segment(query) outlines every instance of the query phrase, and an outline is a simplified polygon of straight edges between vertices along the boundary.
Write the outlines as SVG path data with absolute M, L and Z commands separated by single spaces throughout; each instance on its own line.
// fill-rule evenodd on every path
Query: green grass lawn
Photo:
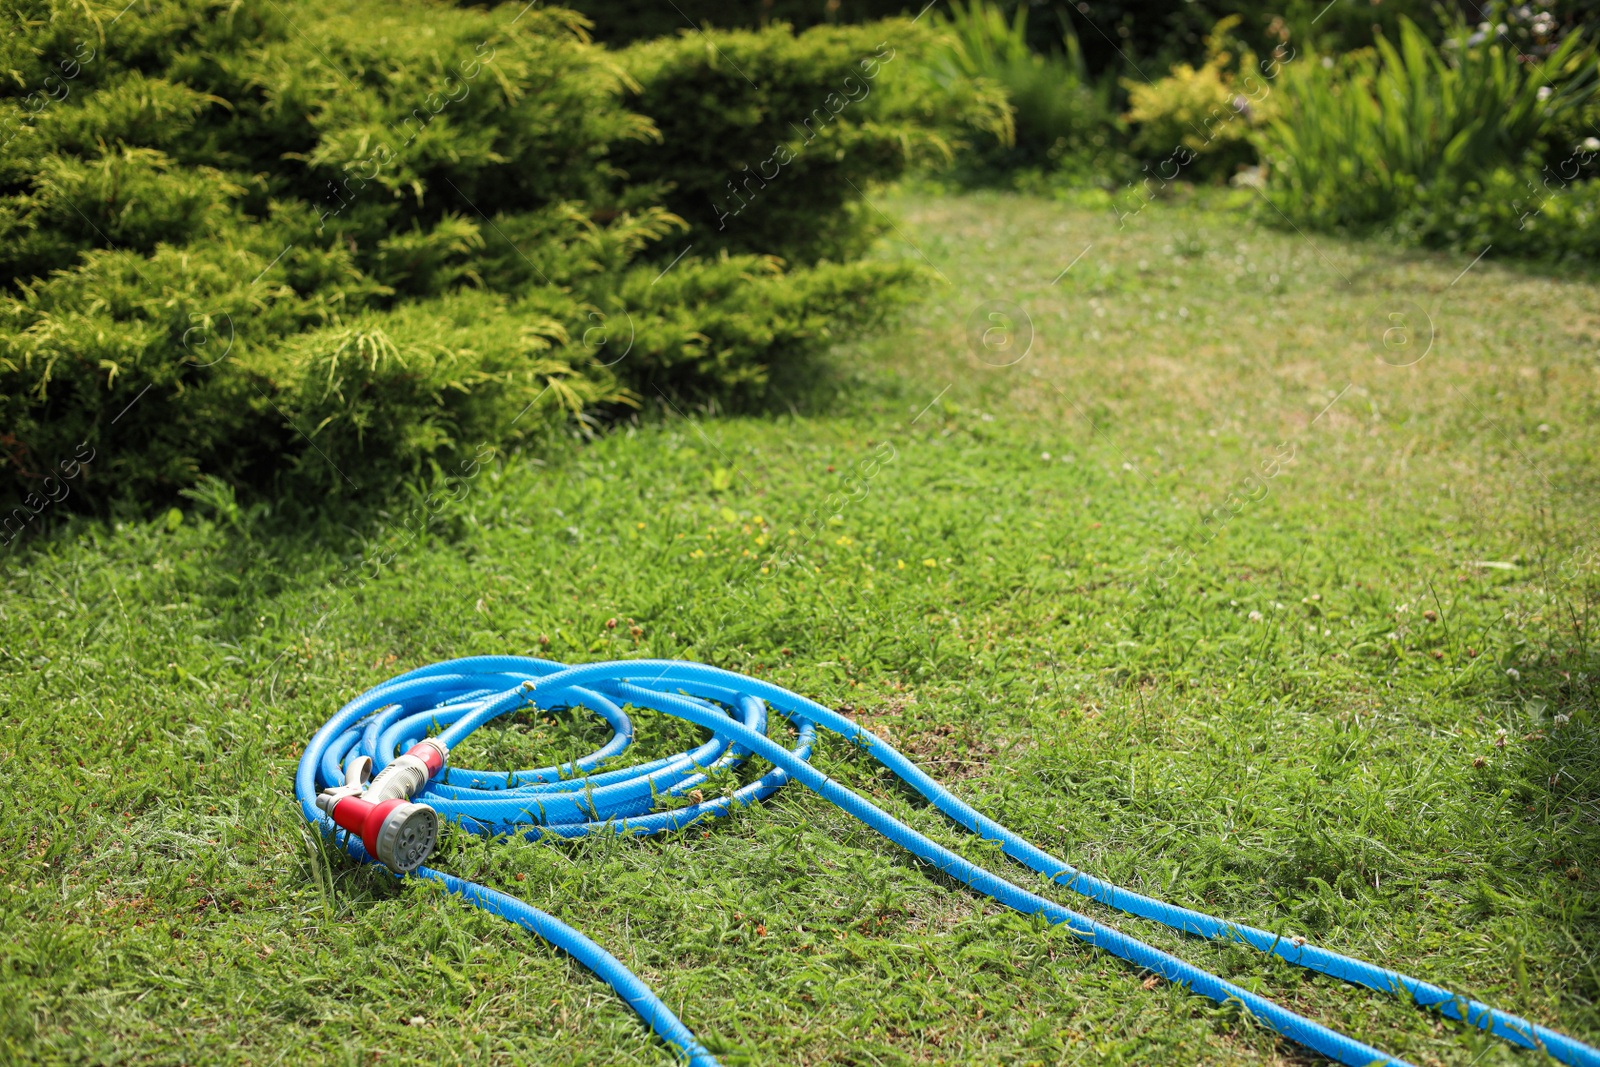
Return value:
M 403 669 L 443 658 L 504 651 L 566 660 L 679 656 L 761 675 L 859 717 L 988 814 L 1091 872 L 1146 892 L 1364 956 L 1600 1042 L 1600 780 L 1594 700 L 1600 285 L 1464 256 L 1426 255 L 1259 227 L 1240 206 L 1154 204 L 1135 217 L 1026 198 L 902 196 L 880 202 L 900 220 L 882 254 L 925 260 L 946 279 L 889 334 L 840 344 L 829 368 L 780 381 L 771 416 L 718 417 L 663 408 L 596 440 L 484 467 L 424 529 L 407 517 L 416 501 L 339 522 L 197 504 L 155 521 L 63 524 L 7 552 L 0 622 L 0 1062 L 669 1064 L 627 1008 L 585 971 L 509 924 L 346 859 L 308 837 L 291 790 L 303 742 L 346 699 Z M 1313 1062 L 1267 1030 L 951 885 L 815 796 L 790 785 L 771 803 L 665 839 L 529 843 L 446 832 L 435 866 L 510 891 L 586 932 L 635 969 L 728 1064 L 1159 1064 Z M 1100 910 L 1057 888 L 1053 896 L 1418 1064 L 1533 1063 L 1536 1058 L 1385 997 Z M 503 769 L 582 752 L 605 736 L 589 719 L 522 715 L 481 731 L 454 760 Z M 944 843 L 1017 879 L 1024 872 L 917 804 L 844 744 L 827 742 L 815 762 Z M 1031 319 L 1032 344 L 969 328 L 986 301 L 1010 301 Z M 680 750 L 695 734 L 675 719 L 639 714 L 639 756 Z

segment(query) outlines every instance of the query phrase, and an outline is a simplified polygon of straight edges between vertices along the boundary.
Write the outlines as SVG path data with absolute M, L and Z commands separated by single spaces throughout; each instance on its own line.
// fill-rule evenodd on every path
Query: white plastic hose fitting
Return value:
M 423 789 L 432 778 L 441 773 L 448 755 L 448 747 L 436 738 L 427 738 L 417 743 L 406 753 L 398 757 L 372 780 L 364 795 L 370 802 L 379 803 L 391 799 L 409 800 Z

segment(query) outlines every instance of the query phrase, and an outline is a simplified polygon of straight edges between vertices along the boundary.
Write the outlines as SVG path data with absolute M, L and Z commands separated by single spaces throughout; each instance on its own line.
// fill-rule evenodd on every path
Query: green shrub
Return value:
M 759 29 L 780 22 L 804 29 L 823 24 L 858 23 L 894 17 L 922 6 L 898 0 L 673 0 L 671 4 L 656 0 L 579 0 L 569 5 L 584 14 L 590 21 L 595 39 L 616 44 L 677 35 L 688 28 Z
M 1534 183 L 1539 186 L 1563 187 L 1575 181 L 1600 177 L 1600 93 L 1589 97 L 1582 105 L 1562 109 L 1552 121 L 1547 131 L 1540 177 Z
M 927 65 L 934 79 L 943 86 L 992 83 L 1002 86 L 1011 110 L 1010 128 L 995 127 L 979 140 L 957 176 L 982 183 L 1018 170 L 1064 171 L 1078 178 L 1101 177 L 1120 167 L 1114 158 L 1117 135 L 1115 112 L 1111 105 L 1112 80 L 1090 83 L 1077 41 L 1067 22 L 1062 54 L 1042 54 L 1029 47 L 1028 8 L 1020 5 L 1010 21 L 991 0 L 955 0 L 938 24 L 947 31 L 931 53 Z
M 1582 106 L 1595 90 L 1593 54 L 1573 34 L 1547 58 L 1527 63 L 1512 49 L 1490 42 L 1469 46 L 1462 35 L 1446 51 L 1433 46 L 1410 21 L 1402 21 L 1399 47 L 1380 39 L 1377 47 L 1332 61 L 1306 56 L 1285 66 L 1276 92 L 1282 96 L 1277 118 L 1253 135 L 1259 150 L 1270 165 L 1275 204 L 1296 224 L 1330 229 L 1362 229 L 1409 215 L 1412 234 L 1443 234 L 1455 225 L 1418 225 L 1419 212 L 1458 202 L 1463 195 L 1481 196 L 1497 171 L 1520 167 L 1536 174 L 1544 142 L 1566 112 Z
M 1541 181 L 1525 169 L 1498 168 L 1485 176 L 1456 185 L 1440 184 L 1419 189 L 1412 202 L 1398 214 L 1391 227 L 1396 236 L 1410 244 L 1462 246 L 1477 251 L 1492 245 L 1496 255 L 1594 263 L 1600 259 L 1600 181 L 1592 179 L 1571 182 Z M 1589 154 L 1591 163 L 1600 157 L 1599 150 Z
M 632 272 L 617 292 L 622 305 L 632 309 L 635 325 L 633 356 L 628 360 L 629 378 L 643 393 L 663 387 L 728 399 L 765 389 L 772 365 L 793 364 L 809 351 L 878 325 L 925 275 L 918 268 L 902 263 L 860 262 L 785 273 L 776 257 L 723 256 L 674 269 L 656 281 L 654 271 Z M 742 355 L 753 350 L 767 354 L 760 362 Z
M 691 224 L 685 243 L 696 250 L 776 254 L 795 264 L 857 257 L 883 227 L 882 219 L 862 198 L 869 184 L 898 177 L 915 164 L 948 160 L 961 139 L 1005 124 L 1004 104 L 994 87 L 963 82 L 931 93 L 915 58 L 935 40 L 933 28 L 903 19 L 859 26 L 816 28 L 795 36 L 782 24 L 759 32 L 693 32 L 637 45 L 617 56 L 637 84 L 626 100 L 659 129 L 659 143 L 621 147 L 616 160 L 634 179 L 664 182 L 666 206 Z
M 10 33 L 0 51 L 13 76 L 0 91 L 0 497 L 23 502 L 23 521 L 41 508 L 51 472 L 74 463 L 75 504 L 114 495 L 161 500 L 208 476 L 241 485 L 347 493 L 383 490 L 465 454 L 536 438 L 661 392 L 744 400 L 761 395 L 774 362 L 799 360 L 886 313 L 917 276 L 902 266 L 851 264 L 787 270 L 770 254 L 723 255 L 706 246 L 667 267 L 689 225 L 661 202 L 662 176 L 624 174 L 617 151 L 661 140 L 649 118 L 624 104 L 640 88 L 611 56 L 587 42 L 581 18 L 567 11 L 512 5 L 486 10 L 364 0 L 333 13 L 305 0 L 155 0 L 124 13 L 60 0 L 0 0 Z M 785 68 L 775 47 L 744 54 L 754 76 L 770 58 L 795 97 L 822 98 L 833 86 L 822 60 Z M 856 138 L 938 145 L 941 135 L 880 109 L 878 124 Z M 811 198 L 818 230 L 849 233 L 842 201 Z M 895 171 L 883 162 L 853 173 L 859 184 Z
M 1189 150 L 1180 156 L 1193 161 L 1187 167 L 1187 178 L 1229 173 L 1255 157 L 1249 141 L 1250 132 L 1271 119 L 1277 110 L 1277 102 L 1252 50 L 1230 36 L 1240 20 L 1235 15 L 1220 21 L 1206 38 L 1206 61 L 1198 68 L 1179 62 L 1168 76 L 1151 83 L 1123 80 L 1129 94 L 1129 107 L 1124 119 L 1136 129 L 1131 148 L 1147 156 L 1165 156 L 1180 148 Z
M 1209 27 L 1225 16 L 1241 16 L 1246 39 L 1257 52 L 1267 51 L 1282 40 L 1281 29 L 1293 26 L 1297 40 L 1314 41 L 1320 50 L 1335 54 L 1371 44 L 1376 33 L 1395 33 L 1399 18 L 1410 17 L 1432 32 L 1443 9 L 1435 0 L 1343 0 L 1331 4 L 1326 0 L 1094 0 L 1007 0 L 999 5 L 1007 12 L 1028 8 L 1028 42 L 1038 53 L 1059 50 L 1063 27 L 1080 39 L 1087 64 L 1094 76 L 1129 74 L 1137 67 L 1154 76 L 1180 62 L 1197 64 L 1204 61 L 1204 38 Z M 803 29 L 823 24 L 845 25 L 905 15 L 944 13 L 955 5 L 946 0 L 802 0 L 577 0 L 569 5 L 590 19 L 595 39 L 616 44 L 676 35 L 689 28 L 756 29 L 782 22 Z M 1494 8 L 1516 28 L 1515 12 L 1581 15 L 1579 9 L 1592 9 L 1594 0 L 1550 0 L 1514 8 L 1497 0 L 1482 16 Z

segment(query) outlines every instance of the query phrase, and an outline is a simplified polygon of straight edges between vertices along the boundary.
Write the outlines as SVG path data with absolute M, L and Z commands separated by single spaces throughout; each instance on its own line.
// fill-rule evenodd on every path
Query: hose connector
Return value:
M 435 777 L 443 771 L 449 750 L 447 746 L 436 738 L 425 738 L 384 768 L 371 782 L 366 791 L 366 798 L 377 803 L 394 798 L 408 800 L 415 796 Z

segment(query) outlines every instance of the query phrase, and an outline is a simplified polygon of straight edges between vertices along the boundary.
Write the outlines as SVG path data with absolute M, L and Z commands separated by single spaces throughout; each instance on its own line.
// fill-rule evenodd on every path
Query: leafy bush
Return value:
M 674 0 L 670 5 L 657 0 L 579 0 L 569 5 L 584 14 L 592 24 L 592 32 L 597 40 L 618 44 L 676 35 L 689 28 L 748 29 L 764 28 L 780 22 L 803 29 L 823 24 L 858 23 L 890 18 L 921 7 L 898 0 Z
M 914 58 L 932 45 L 933 29 L 901 18 L 862 26 L 812 29 L 796 36 L 780 25 L 761 32 L 691 32 L 635 46 L 617 55 L 635 83 L 627 104 L 649 117 L 659 133 L 659 142 L 620 148 L 616 161 L 631 173 L 667 182 L 664 204 L 691 224 L 685 243 L 696 249 L 775 254 L 798 264 L 859 256 L 884 224 L 862 197 L 870 183 L 898 177 L 915 164 L 951 159 L 953 147 L 976 131 L 1001 129 L 1006 121 L 1004 102 L 994 87 L 965 81 L 931 93 Z
M 1490 0 L 1485 4 L 1463 5 L 1441 4 L 1436 0 L 1387 0 L 1374 4 L 1367 0 L 1344 0 L 1332 4 L 1325 0 L 1274 0 L 1267 4 L 1244 0 L 1229 4 L 1229 10 L 1244 16 L 1246 31 L 1252 18 L 1260 19 L 1264 10 L 1272 13 L 1265 22 L 1280 14 L 1285 26 L 1293 30 L 1295 47 L 1302 53 L 1336 56 L 1371 47 L 1381 38 L 1398 39 L 1404 21 L 1413 22 L 1429 40 L 1441 40 L 1448 36 L 1460 17 L 1456 11 L 1487 10 L 1489 6 L 1503 0 Z M 1257 41 L 1258 49 L 1270 48 L 1275 41 Z
M 688 223 L 664 206 L 646 154 L 619 169 L 617 150 L 660 140 L 652 121 L 623 103 L 640 86 L 605 52 L 589 44 L 575 13 L 514 4 L 483 11 L 363 0 L 337 11 L 289 0 L 152 0 L 136 12 L 56 0 L 2 0 L 0 12 L 15 29 L 0 46 L 10 77 L 0 96 L 0 492 L 22 501 L 21 522 L 42 508 L 52 472 L 72 463 L 78 501 L 115 494 L 166 497 L 210 474 L 237 483 L 346 493 L 384 488 L 490 446 L 531 439 L 657 392 L 757 397 L 775 360 L 796 360 L 882 316 L 915 276 L 901 265 L 857 264 L 786 270 L 770 255 L 694 254 L 668 264 Z M 796 96 L 822 97 L 833 88 L 821 61 L 784 74 Z M 812 200 L 818 228 L 840 230 L 839 201 Z M 923 137 L 911 117 L 893 129 L 906 140 Z M 853 172 L 864 182 L 893 168 Z
M 1358 229 L 1408 216 L 1411 234 L 1441 235 L 1456 229 L 1455 224 L 1419 225 L 1421 216 L 1484 192 L 1508 166 L 1536 173 L 1545 141 L 1567 111 L 1583 106 L 1595 89 L 1593 54 L 1573 35 L 1545 59 L 1525 63 L 1516 51 L 1489 41 L 1470 46 L 1460 35 L 1446 51 L 1433 46 L 1411 21 L 1403 21 L 1398 47 L 1380 38 L 1377 48 L 1319 62 L 1310 56 L 1285 66 L 1278 90 L 1282 98 L 1278 117 L 1253 135 L 1260 152 L 1269 163 L 1278 206 L 1296 225 Z
M 1463 246 L 1477 251 L 1491 244 L 1496 254 L 1594 263 L 1600 256 L 1600 181 L 1544 182 L 1530 176 L 1529 171 L 1501 167 L 1484 176 L 1458 185 L 1445 183 L 1423 188 L 1391 226 L 1398 238 L 1415 244 Z M 1584 153 L 1590 166 L 1600 159 L 1600 144 L 1592 151 Z
M 1184 158 L 1193 159 L 1190 176 L 1230 172 L 1255 156 L 1248 139 L 1250 131 L 1268 121 L 1277 110 L 1276 101 L 1251 49 L 1230 38 L 1239 18 L 1231 16 L 1219 22 L 1206 39 L 1207 60 L 1198 68 L 1179 62 L 1168 76 L 1152 83 L 1124 80 L 1129 94 L 1129 108 L 1124 118 L 1136 128 L 1131 148 L 1142 153 L 1163 155 L 1185 147 Z
M 1552 120 L 1544 138 L 1543 164 L 1536 185 L 1562 187 L 1575 181 L 1600 177 L 1600 114 L 1600 93 L 1589 97 L 1582 105 L 1563 108 Z
M 1486 4 L 1477 6 L 1475 13 L 1482 19 L 1472 37 L 1478 40 L 1486 39 L 1491 35 L 1524 53 L 1537 56 L 1548 55 L 1569 35 L 1600 24 L 1600 4 L 1593 0 L 1541 0 L 1537 3 L 1515 2 L 1511 0 L 1492 0 Z
M 1110 102 L 1114 84 L 1109 78 L 1093 85 L 1087 76 L 1076 36 L 1068 29 L 1062 41 L 1063 53 L 1038 53 L 1029 46 L 1028 8 L 1020 5 L 1009 22 L 1000 7 L 989 0 L 955 0 L 939 23 L 947 32 L 929 57 L 928 68 L 936 82 L 945 86 L 991 82 L 1003 87 L 1011 109 L 1011 128 L 996 127 L 977 142 L 966 176 L 981 181 L 1018 169 L 1065 171 L 1076 177 L 1099 176 L 1114 168 L 1115 114 Z
M 1089 71 L 1096 77 L 1131 74 L 1136 67 L 1155 75 L 1180 62 L 1203 63 L 1207 29 L 1223 17 L 1240 16 L 1242 35 L 1257 52 L 1265 52 L 1281 41 L 1282 28 L 1292 26 L 1298 37 L 1332 55 L 1370 45 L 1377 33 L 1395 34 L 1400 17 L 1411 17 L 1431 32 L 1442 9 L 1434 0 L 1384 0 L 1376 5 L 1365 0 L 1329 4 L 1326 0 L 1097 0 L 1091 5 L 1082 0 L 1005 0 L 999 5 L 1006 13 L 1023 6 L 1031 13 L 1026 25 L 1028 43 L 1037 53 L 1060 50 L 1063 30 L 1079 39 Z M 847 25 L 904 15 L 946 13 L 962 0 L 790 0 L 576 0 L 569 4 L 589 18 L 595 39 L 616 44 L 677 35 L 690 28 L 755 29 L 783 23 L 802 29 L 824 24 Z M 1482 7 L 1486 19 L 1496 10 L 1516 28 L 1516 11 L 1550 13 L 1559 23 L 1584 18 L 1595 0 L 1544 0 L 1538 5 L 1511 6 L 1501 0 Z

